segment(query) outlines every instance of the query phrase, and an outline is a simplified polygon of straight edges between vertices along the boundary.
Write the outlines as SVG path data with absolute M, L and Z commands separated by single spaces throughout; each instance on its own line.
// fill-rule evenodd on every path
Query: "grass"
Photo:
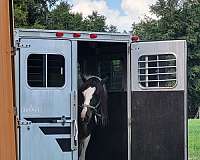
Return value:
M 188 138 L 189 144 L 188 143 L 189 152 L 189 160 L 200 160 L 200 120 L 189 120 L 188 123 L 189 134 L 188 136 L 189 140 Z

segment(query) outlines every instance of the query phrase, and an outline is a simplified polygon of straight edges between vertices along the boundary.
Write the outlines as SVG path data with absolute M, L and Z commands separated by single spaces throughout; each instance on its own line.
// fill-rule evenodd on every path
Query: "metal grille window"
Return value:
M 27 77 L 29 86 L 34 87 L 61 87 L 64 85 L 65 81 L 65 61 L 63 56 L 61 55 L 51 54 L 32 54 L 28 56 L 27 65 Z
M 156 88 L 154 87 L 163 88 L 173 88 L 176 84 L 177 81 L 176 76 L 176 58 L 174 54 L 161 54 L 157 55 L 144 55 L 140 57 L 138 62 L 139 82 L 140 85 L 145 88 Z

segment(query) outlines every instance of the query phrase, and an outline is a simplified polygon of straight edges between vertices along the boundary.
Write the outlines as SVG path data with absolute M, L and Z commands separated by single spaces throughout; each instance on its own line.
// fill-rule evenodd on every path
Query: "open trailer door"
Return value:
M 131 160 L 187 160 L 187 119 L 186 110 L 187 112 L 186 103 L 186 56 L 187 50 L 186 45 L 186 41 L 182 40 L 178 40 L 174 41 L 141 42 L 131 44 L 131 118 L 132 121 L 131 126 Z
M 77 74 L 72 71 L 72 49 L 71 51 L 72 43 L 68 40 L 44 39 L 33 39 L 21 39 L 19 44 L 20 50 L 19 58 L 20 74 L 19 88 L 20 96 L 19 119 L 20 132 L 19 144 L 20 160 L 65 160 L 63 159 L 72 160 L 77 160 L 77 141 L 76 102 L 76 83 L 73 82 L 72 73 Z

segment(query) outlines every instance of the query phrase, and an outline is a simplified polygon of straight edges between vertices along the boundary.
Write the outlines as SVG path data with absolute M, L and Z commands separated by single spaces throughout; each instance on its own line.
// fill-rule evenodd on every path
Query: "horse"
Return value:
M 78 144 L 78 152 L 79 160 L 85 160 L 86 151 L 89 143 L 92 131 L 95 127 L 96 126 L 106 127 L 108 124 L 107 100 L 107 93 L 106 89 L 105 84 L 106 79 L 102 79 L 96 76 L 91 76 L 85 77 L 87 76 L 82 76 L 82 80 L 83 82 L 79 89 L 78 94 L 78 107 L 79 105 L 78 114 L 78 131 L 79 129 L 78 139 L 79 143 Z

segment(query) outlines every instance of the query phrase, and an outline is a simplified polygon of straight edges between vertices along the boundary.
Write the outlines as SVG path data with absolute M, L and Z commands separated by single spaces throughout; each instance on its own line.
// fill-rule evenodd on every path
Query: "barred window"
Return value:
M 144 55 L 140 57 L 138 62 L 139 84 L 142 86 L 140 87 L 149 88 L 156 88 L 154 87 L 161 88 L 172 88 L 176 85 L 177 81 L 176 76 L 176 58 L 174 54 L 159 54 L 157 55 Z
M 64 56 L 55 54 L 31 54 L 28 56 L 27 63 L 27 78 L 29 86 L 34 87 L 62 87 L 65 83 L 65 63 Z

